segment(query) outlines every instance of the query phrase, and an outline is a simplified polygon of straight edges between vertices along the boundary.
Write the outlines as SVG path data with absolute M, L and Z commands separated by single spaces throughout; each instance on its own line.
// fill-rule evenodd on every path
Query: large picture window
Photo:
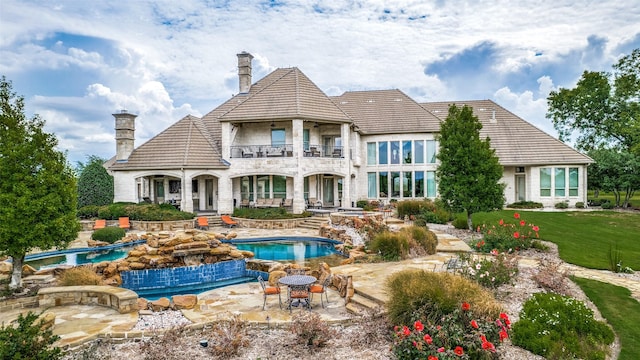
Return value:
M 403 172 L 403 183 L 402 185 L 403 197 L 408 198 L 412 197 L 413 195 L 412 172 Z
M 428 140 L 426 141 L 427 145 L 426 149 L 427 153 L 427 163 L 436 163 L 436 141 L 434 140 Z
M 422 140 L 416 140 L 418 141 L 414 141 L 415 151 L 415 162 L 416 164 L 420 164 L 424 163 L 424 141 Z
M 383 164 L 388 164 L 388 147 L 387 142 L 379 142 L 378 145 L 378 164 L 385 165 Z
M 569 168 L 569 196 L 578 196 L 579 180 L 579 169 L 577 168 Z
M 368 198 L 377 198 L 376 176 L 376 172 L 369 172 L 371 173 L 367 173 L 368 182 L 368 186 L 367 190 L 368 194 L 367 193 Z
M 388 184 L 389 186 L 388 179 L 388 173 L 386 172 L 380 172 L 379 175 L 379 197 L 382 198 L 387 198 L 389 189 Z
M 370 142 L 368 143 L 367 144 L 367 164 L 370 165 L 376 165 L 376 143 L 374 142 Z
M 565 192 L 566 190 L 565 188 L 566 182 L 565 178 L 566 174 L 565 175 L 566 169 L 564 168 L 555 168 L 555 196 L 565 196 Z
M 422 171 L 416 171 L 415 174 L 415 196 L 418 197 L 424 197 L 424 172 Z
M 433 171 L 427 171 L 427 197 L 431 198 L 435 198 L 436 196 L 436 185 L 435 172 Z
M 391 156 L 391 164 L 399 164 L 400 162 L 400 146 L 398 141 L 391 141 L 390 144 L 391 152 L 390 150 Z
M 540 168 L 540 196 L 551 196 L 551 168 Z
M 392 189 L 391 196 L 394 197 L 400 197 L 401 184 L 400 179 L 400 173 L 398 172 L 391 172 L 392 183 Z
M 412 162 L 412 142 L 410 141 L 403 141 L 402 144 L 403 163 L 406 164 L 411 164 Z

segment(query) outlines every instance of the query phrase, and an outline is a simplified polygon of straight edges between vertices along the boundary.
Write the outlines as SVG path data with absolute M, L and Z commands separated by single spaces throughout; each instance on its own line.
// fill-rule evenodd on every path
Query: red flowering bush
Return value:
M 469 303 L 463 302 L 461 306 L 450 313 L 443 316 L 437 322 L 416 320 L 412 326 L 396 326 L 394 330 L 395 334 L 393 346 L 393 352 L 398 360 L 426 359 L 430 360 L 459 359 L 497 359 L 496 346 L 509 337 L 510 321 L 506 313 L 501 313 L 498 319 L 494 320 L 475 317 Z
M 514 251 L 527 249 L 531 247 L 534 240 L 539 237 L 539 227 L 522 219 L 517 211 L 514 215 L 515 222 L 511 223 L 501 219 L 497 225 L 488 225 L 484 224 L 478 227 L 478 231 L 483 234 L 483 238 L 477 241 L 472 244 L 477 251 L 488 253 L 493 251 L 510 253 Z

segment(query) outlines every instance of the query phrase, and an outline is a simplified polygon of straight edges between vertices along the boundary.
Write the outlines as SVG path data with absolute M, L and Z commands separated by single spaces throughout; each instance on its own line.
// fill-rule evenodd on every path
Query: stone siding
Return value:
M 121 313 L 128 313 L 137 311 L 137 303 L 138 295 L 134 292 L 130 290 L 111 286 L 66 286 L 64 287 L 50 287 L 40 289 L 38 293 L 38 302 L 39 306 L 44 308 L 56 306 L 61 306 L 78 304 L 82 305 L 93 304 L 112 308 Z
M 293 229 L 297 227 L 301 223 L 307 218 L 279 220 L 262 220 L 252 219 L 234 218 L 238 223 L 239 226 L 245 228 L 268 229 Z

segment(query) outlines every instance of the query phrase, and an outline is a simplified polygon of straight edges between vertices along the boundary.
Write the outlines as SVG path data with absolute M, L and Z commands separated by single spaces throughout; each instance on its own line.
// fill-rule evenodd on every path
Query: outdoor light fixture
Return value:
M 315 122 L 314 127 L 314 128 L 318 128 L 319 126 L 318 122 Z
M 270 126 L 272 127 L 275 127 L 275 124 L 273 120 Z

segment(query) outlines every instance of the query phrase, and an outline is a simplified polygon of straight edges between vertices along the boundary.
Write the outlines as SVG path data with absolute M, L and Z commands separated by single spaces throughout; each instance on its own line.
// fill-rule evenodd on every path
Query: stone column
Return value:
M 304 122 L 300 119 L 294 119 L 292 122 L 292 139 L 294 156 L 296 157 L 297 169 L 293 178 L 293 202 L 292 211 L 295 213 L 301 213 L 305 210 L 304 189 L 304 177 L 301 170 L 304 159 L 304 143 L 303 145 L 304 137 Z
M 225 176 L 225 177 L 218 178 L 218 214 L 233 214 L 233 204 L 232 181 L 230 178 Z
M 344 157 L 343 162 L 343 167 L 342 169 L 345 176 L 343 180 L 342 203 L 342 207 L 351 207 L 351 166 L 352 162 L 351 157 L 350 126 L 350 124 L 341 124 L 341 136 L 343 143 L 343 153 Z

